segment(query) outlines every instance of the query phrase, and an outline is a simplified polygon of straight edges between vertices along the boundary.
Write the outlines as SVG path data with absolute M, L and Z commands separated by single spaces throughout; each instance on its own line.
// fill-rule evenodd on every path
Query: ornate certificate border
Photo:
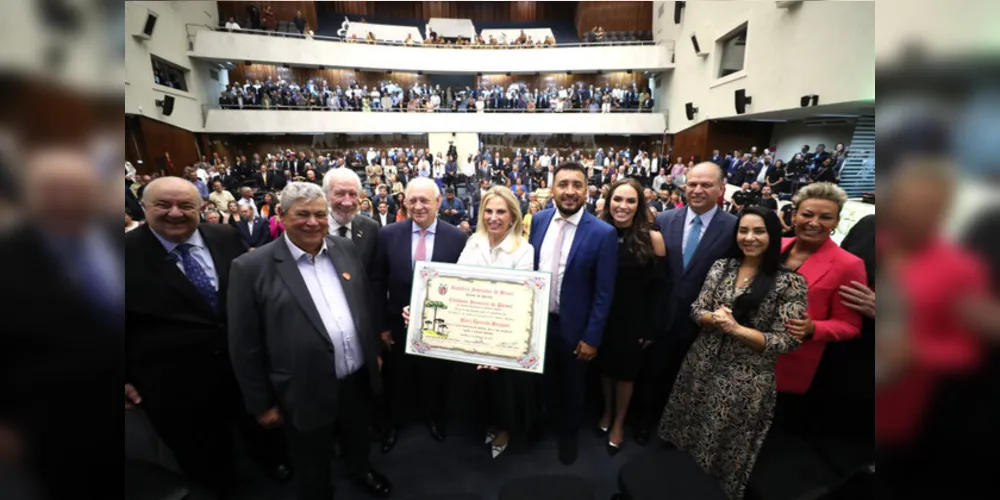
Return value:
M 414 275 L 410 303 L 410 322 L 407 332 L 406 353 L 446 360 L 479 365 L 491 365 L 500 368 L 542 374 L 544 370 L 544 363 L 547 331 L 551 274 L 546 272 L 524 271 L 433 262 L 415 262 Z M 432 347 L 425 338 L 426 333 L 422 322 L 427 306 L 436 307 L 428 302 L 428 285 L 441 276 L 462 281 L 481 288 L 495 288 L 497 284 L 512 284 L 528 288 L 532 294 L 530 310 L 524 312 L 529 318 L 530 331 L 526 332 L 528 347 L 523 355 L 512 357 L 494 355 L 456 348 Z M 483 319 L 490 319 L 492 313 L 486 308 L 483 312 Z

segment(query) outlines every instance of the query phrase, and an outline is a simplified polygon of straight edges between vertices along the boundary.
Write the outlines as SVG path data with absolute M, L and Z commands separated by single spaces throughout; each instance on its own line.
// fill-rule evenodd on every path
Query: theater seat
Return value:
M 746 500 L 802 500 L 819 498 L 830 491 L 840 483 L 840 476 L 816 450 L 816 448 L 800 437 L 778 430 L 772 430 L 766 439 L 758 457 L 751 475 L 745 496 Z
M 716 480 L 703 471 L 690 455 L 678 450 L 661 449 L 631 460 L 620 469 L 618 482 L 622 500 L 727 500 Z
M 512 481 L 503 486 L 500 492 L 499 500 L 594 500 L 594 493 L 592 488 L 582 477 L 571 475 L 548 475 L 523 478 Z
M 124 466 L 124 500 L 182 500 L 189 499 L 192 492 L 187 483 L 180 475 L 152 463 L 139 460 L 126 459 Z

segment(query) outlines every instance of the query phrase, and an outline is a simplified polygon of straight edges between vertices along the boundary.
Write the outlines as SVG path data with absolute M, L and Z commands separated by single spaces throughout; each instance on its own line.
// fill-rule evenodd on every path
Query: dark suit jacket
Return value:
M 272 240 L 270 233 L 269 225 L 268 221 L 260 217 L 255 217 L 254 220 L 253 234 L 250 233 L 248 221 L 240 220 L 235 226 L 239 232 L 247 248 L 256 248 L 264 245 Z
M 559 298 L 561 326 L 561 334 L 566 344 L 574 346 L 581 340 L 595 348 L 601 344 L 614 293 L 617 265 L 618 240 L 615 229 L 589 213 L 585 212 L 576 231 L 569 254 Z M 531 223 L 530 242 L 535 249 L 534 268 L 541 271 L 548 271 L 538 268 L 543 240 L 555 213 L 555 208 L 534 213 Z
M 30 450 L 30 456 L 44 458 L 38 465 L 39 480 L 59 482 L 45 487 L 68 490 L 64 499 L 91 493 L 91 485 L 102 487 L 115 484 L 114 477 L 91 477 L 113 468 L 115 459 L 121 465 L 121 451 L 116 454 L 104 449 L 109 439 L 121 439 L 124 416 L 122 401 L 124 382 L 124 325 L 91 304 L 83 290 L 68 278 L 65 263 L 49 250 L 34 221 L 0 236 L 0 268 L 4 277 L 0 284 L 4 322 L 0 340 L 0 421 L 20 435 L 25 450 Z M 108 227 L 106 238 L 115 254 L 106 257 L 118 263 L 122 246 L 113 245 L 122 230 Z
M 351 238 L 360 259 L 368 275 L 371 276 L 372 272 L 372 265 L 374 261 L 379 240 L 379 223 L 367 217 L 358 215 L 353 220 L 351 226 Z M 394 220 L 394 215 L 390 215 L 390 222 Z
M 216 407 L 219 391 L 231 388 L 232 375 L 226 349 L 226 312 L 224 306 L 228 290 L 230 262 L 244 253 L 244 243 L 235 229 L 225 224 L 202 224 L 198 229 L 209 249 L 219 281 L 219 312 L 214 311 L 168 255 L 163 246 L 147 226 L 143 226 L 125 235 L 125 274 L 127 294 L 125 298 L 126 366 L 127 381 L 133 384 L 143 398 L 143 407 L 157 406 L 190 407 L 194 411 L 210 404 Z
M 413 230 L 413 221 L 409 219 L 397 223 L 388 225 L 379 230 L 379 244 L 373 265 L 371 279 L 379 302 L 375 304 L 377 320 L 381 321 L 378 332 L 392 330 L 396 336 L 402 332 L 403 325 L 401 314 L 403 307 L 409 305 L 412 286 L 413 270 L 411 237 Z M 431 262 L 456 263 L 467 241 L 467 237 L 462 231 L 442 220 L 438 219 Z
M 395 222 L 395 215 L 387 212 L 386 215 L 387 220 L 385 224 L 382 224 L 380 216 L 378 213 L 373 214 L 372 217 L 376 224 L 379 229 L 394 222 Z
M 690 318 L 691 304 L 697 299 L 708 272 L 715 261 L 723 257 L 733 245 L 737 218 L 733 215 L 719 209 L 701 238 L 694 256 L 686 269 L 683 265 L 683 247 L 684 224 L 690 208 L 676 210 L 668 210 L 659 214 L 656 218 L 656 223 L 660 228 L 666 243 L 670 278 L 670 295 L 665 313 L 665 321 L 661 334 L 676 336 L 680 338 L 691 339 L 698 335 L 699 328 Z
M 261 173 L 257 172 L 252 177 L 255 186 L 260 190 L 268 191 L 276 189 L 280 182 L 279 177 L 281 175 L 271 172 L 267 172 L 266 181 L 262 178 Z
M 234 261 L 232 267 L 232 289 L 227 305 L 229 313 L 229 350 L 235 372 L 249 413 L 258 415 L 277 405 L 288 423 L 301 431 L 314 430 L 335 421 L 339 411 L 362 411 L 356 408 L 337 408 L 339 382 L 335 372 L 335 349 L 322 320 L 285 240 L 281 238 Z M 353 243 L 345 238 L 326 236 L 326 243 L 350 309 L 363 352 L 363 358 L 373 391 L 380 392 L 381 384 L 377 359 L 379 346 L 371 314 L 369 281 Z

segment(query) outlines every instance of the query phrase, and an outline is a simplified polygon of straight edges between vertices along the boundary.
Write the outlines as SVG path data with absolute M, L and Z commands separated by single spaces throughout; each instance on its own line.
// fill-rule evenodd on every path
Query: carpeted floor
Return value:
M 387 476 L 395 486 L 392 497 L 403 500 L 416 495 L 451 493 L 477 493 L 485 500 L 495 500 L 502 485 L 516 478 L 550 474 L 574 474 L 586 479 L 594 489 L 596 500 L 605 500 L 617 492 L 617 471 L 626 461 L 640 454 L 654 451 L 660 445 L 655 442 L 644 448 L 627 439 L 625 448 L 615 457 L 609 457 L 605 450 L 605 442 L 588 430 L 580 432 L 579 460 L 572 466 L 564 466 L 558 461 L 556 440 L 549 438 L 533 444 L 516 441 L 497 459 L 492 459 L 482 431 L 466 426 L 451 425 L 446 443 L 435 442 L 423 426 L 411 426 L 404 430 L 394 450 L 389 455 L 382 455 L 377 443 L 372 443 L 371 455 L 374 467 Z M 237 497 L 244 500 L 294 499 L 290 485 L 277 485 L 248 460 L 241 464 L 241 475 L 245 482 Z M 343 479 L 341 463 L 334 462 L 336 500 L 358 500 L 372 498 Z

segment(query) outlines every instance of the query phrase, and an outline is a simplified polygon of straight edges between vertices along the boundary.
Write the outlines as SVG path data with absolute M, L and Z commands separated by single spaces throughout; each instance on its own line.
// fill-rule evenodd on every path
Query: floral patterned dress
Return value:
M 741 499 L 758 453 L 771 425 L 776 398 L 775 366 L 779 355 L 795 349 L 799 343 L 784 327 L 786 320 L 802 318 L 807 311 L 807 283 L 800 274 L 784 270 L 776 277 L 774 285 L 746 326 L 761 332 L 766 340 L 765 350 L 757 352 L 741 341 L 715 328 L 703 329 L 686 356 L 660 423 L 659 436 L 693 456 L 703 469 L 718 480 L 729 499 Z M 691 316 L 698 323 L 703 313 L 710 313 L 723 306 L 732 308 L 735 299 L 746 290 L 735 287 L 740 260 L 736 259 L 720 259 L 713 264 L 697 300 L 692 306 Z

